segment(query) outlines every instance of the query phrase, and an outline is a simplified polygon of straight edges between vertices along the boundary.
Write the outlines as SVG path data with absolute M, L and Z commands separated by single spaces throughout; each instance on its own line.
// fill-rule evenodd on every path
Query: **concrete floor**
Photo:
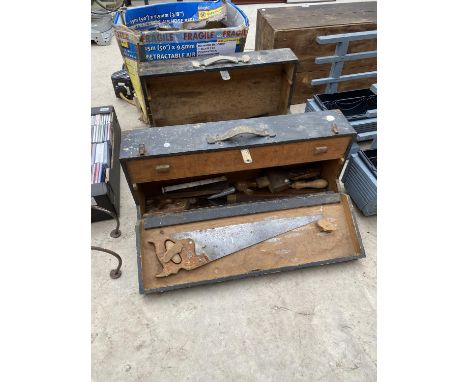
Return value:
M 116 264 L 115 258 L 99 252 L 92 252 L 92 334 L 92 380 L 97 382 L 106 381 L 371 381 L 376 380 L 376 217 L 365 217 L 355 210 L 367 257 L 357 261 L 206 286 L 147 296 L 139 295 L 138 289 L 134 226 L 136 222 L 136 209 L 122 172 L 121 177 L 121 237 L 116 239 L 108 237 L 115 224 L 110 221 L 93 223 L 91 227 L 92 243 L 117 251 L 123 258 L 122 277 L 116 280 L 109 279 L 109 272 Z M 110 46 L 92 46 L 92 106 L 114 105 L 123 131 L 143 127 L 135 107 L 115 98 L 110 79 L 111 74 L 121 68 L 122 60 L 114 37 Z M 254 50 L 256 9 L 275 5 L 249 5 L 243 7 L 252 22 L 245 50 Z M 302 112 L 304 105 L 293 107 L 296 112 Z

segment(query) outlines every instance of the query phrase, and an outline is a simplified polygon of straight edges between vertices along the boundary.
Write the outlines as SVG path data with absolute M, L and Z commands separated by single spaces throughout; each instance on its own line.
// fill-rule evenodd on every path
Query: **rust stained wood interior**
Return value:
M 140 248 L 141 274 L 143 290 L 152 290 L 178 288 L 194 285 L 239 278 L 255 275 L 343 260 L 357 259 L 363 256 L 363 251 L 356 237 L 356 227 L 351 214 L 349 202 L 345 196 L 342 202 L 320 206 L 309 207 L 227 218 L 174 226 L 159 229 L 145 230 L 141 226 Z M 154 277 L 162 268 L 156 256 L 153 245 L 149 243 L 165 235 L 169 236 L 175 233 L 194 230 L 211 228 L 262 220 L 269 221 L 276 218 L 294 217 L 315 214 L 322 214 L 333 221 L 337 226 L 337 230 L 329 233 L 322 232 L 315 223 L 312 223 L 250 247 L 190 271 L 180 270 L 178 274 L 163 278 Z

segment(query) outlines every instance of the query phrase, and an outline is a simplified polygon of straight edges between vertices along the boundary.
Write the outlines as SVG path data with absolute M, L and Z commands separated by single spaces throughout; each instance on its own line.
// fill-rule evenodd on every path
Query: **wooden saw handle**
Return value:
M 176 240 L 163 236 L 156 241 L 149 240 L 148 243 L 153 245 L 155 250 L 156 256 L 162 267 L 162 271 L 155 275 L 155 278 L 166 277 L 172 274 L 176 274 L 180 269 L 191 270 L 206 264 L 210 261 L 204 253 L 196 254 L 194 241 L 189 238 L 185 239 Z
M 294 182 L 291 186 L 291 188 L 296 189 L 311 188 L 318 189 L 325 188 L 329 185 L 328 184 L 327 180 L 323 179 L 315 179 L 317 180 L 309 181 L 300 181 Z

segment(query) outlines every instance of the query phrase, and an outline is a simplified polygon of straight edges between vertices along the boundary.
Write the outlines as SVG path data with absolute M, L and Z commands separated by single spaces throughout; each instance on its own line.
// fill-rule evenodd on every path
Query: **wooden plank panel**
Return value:
M 299 29 L 315 27 L 350 24 L 373 23 L 377 23 L 377 2 L 369 2 L 364 2 L 345 3 L 329 4 L 313 4 L 304 6 L 259 9 L 257 15 L 257 23 L 260 18 L 264 18 L 269 25 L 275 30 Z M 256 45 L 256 50 L 264 48 Z
M 157 158 L 145 159 L 127 162 L 127 170 L 132 183 L 135 184 L 156 181 L 187 178 L 201 176 L 207 176 L 232 172 L 271 167 L 313 162 L 317 161 L 341 158 L 345 153 L 351 138 L 348 136 L 293 143 L 249 148 L 253 162 L 248 164 L 243 161 L 240 150 L 232 150 Z M 170 165 L 168 172 L 158 173 L 155 168 L 160 165 Z M 328 152 L 316 153 L 315 147 L 328 147 Z
M 274 31 L 272 27 L 268 23 L 265 18 L 260 16 L 260 9 L 257 14 L 256 29 L 255 40 L 255 44 L 256 50 L 266 50 L 273 49 L 274 41 Z M 261 47 L 263 48 L 256 48 Z
M 295 80 L 296 72 L 296 65 L 288 64 L 284 64 L 284 73 L 282 79 L 281 90 L 279 100 L 278 109 L 277 114 L 287 114 L 289 110 L 289 106 L 291 102 L 293 89 L 293 85 Z
M 336 44 L 318 44 L 315 37 L 346 33 L 377 30 L 377 24 L 371 23 L 365 23 L 367 24 L 348 25 L 318 28 L 296 29 L 275 32 L 274 48 L 290 48 L 299 59 L 298 72 L 321 70 L 322 69 L 327 70 L 327 76 L 330 70 L 331 64 L 315 64 L 315 59 L 318 57 L 334 55 Z M 348 53 L 353 53 L 376 50 L 377 48 L 377 39 L 369 39 L 371 40 L 351 41 L 349 45 Z M 369 62 L 376 62 L 376 58 L 372 58 Z M 363 61 L 362 65 L 367 65 Z M 362 61 L 356 61 L 358 64 Z M 368 71 L 363 69 L 362 71 Z
M 356 259 L 364 256 L 364 250 L 356 246 L 357 228 L 350 223 L 348 214 L 349 208 L 348 199 L 343 199 L 341 203 L 324 205 L 227 218 L 176 226 L 166 227 L 162 230 L 158 229 L 144 230 L 141 225 L 140 232 L 140 245 L 139 258 L 141 269 L 141 276 L 144 290 L 177 288 L 213 282 L 288 269 L 308 266 L 319 263 Z M 218 227 L 234 224 L 265 220 L 270 224 L 274 224 L 272 219 L 319 214 L 336 222 L 337 230 L 330 233 L 321 232 L 315 222 L 240 251 L 191 271 L 181 270 L 177 274 L 162 278 L 156 278 L 155 275 L 160 272 L 161 268 L 154 251 L 154 246 L 148 241 L 155 241 L 163 235 L 169 236 L 177 232 Z
M 186 73 L 196 73 L 203 74 L 210 71 L 217 72 L 221 70 L 236 70 L 245 68 L 262 67 L 272 65 L 280 65 L 284 63 L 293 63 L 298 61 L 297 58 L 290 49 L 277 49 L 273 50 L 267 50 L 244 52 L 240 52 L 229 54 L 229 57 L 236 58 L 241 61 L 243 56 L 247 54 L 250 59 L 248 63 L 240 62 L 228 62 L 224 61 L 216 62 L 207 66 L 201 66 L 193 65 L 193 61 L 201 62 L 218 55 L 210 55 L 191 58 L 168 60 L 157 62 L 143 62 L 139 65 L 139 69 L 138 73 L 141 78 L 146 77 L 167 77 L 173 75 L 180 75 Z

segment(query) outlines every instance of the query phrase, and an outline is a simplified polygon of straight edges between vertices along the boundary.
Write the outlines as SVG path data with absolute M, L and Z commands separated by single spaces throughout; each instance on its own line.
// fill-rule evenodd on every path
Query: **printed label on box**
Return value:
M 217 46 L 218 48 L 218 52 L 220 55 L 233 53 L 236 51 L 236 47 L 238 39 L 233 39 L 227 40 L 226 38 L 223 42 L 223 40 L 218 40 Z
M 198 43 L 197 46 L 197 55 L 201 55 L 222 54 L 220 55 L 234 53 L 236 50 L 236 40 L 232 41 L 221 42 L 212 41 L 214 42 Z
M 223 17 L 226 12 L 225 8 L 222 6 L 215 9 L 207 10 L 199 10 L 198 15 L 199 20 L 202 20 L 214 17 L 214 16 L 223 15 Z
M 245 41 L 248 31 L 248 18 L 232 3 L 219 0 L 218 1 L 157 4 L 151 6 L 137 7 L 128 9 L 125 15 L 126 26 L 122 24 L 119 13 L 117 13 L 114 22 L 115 35 L 119 43 L 122 55 L 126 58 L 141 62 L 151 62 L 171 59 L 190 58 L 200 55 L 221 54 L 230 54 L 241 50 L 241 41 Z M 199 23 L 207 20 L 211 21 L 220 20 L 224 17 L 226 18 L 224 24 L 231 26 L 225 27 L 202 29 L 190 29 L 191 23 Z

